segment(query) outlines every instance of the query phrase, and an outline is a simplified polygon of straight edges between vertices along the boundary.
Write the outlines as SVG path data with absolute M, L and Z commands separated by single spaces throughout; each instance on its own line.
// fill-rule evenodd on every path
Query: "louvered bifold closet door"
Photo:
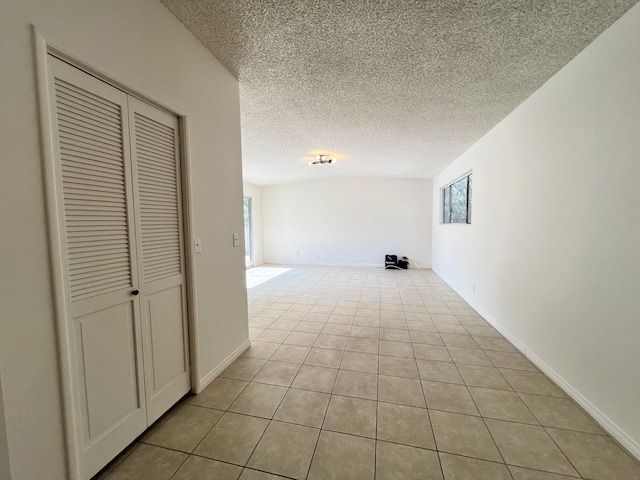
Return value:
M 145 379 L 148 420 L 150 424 L 190 390 L 190 374 L 188 358 L 188 337 L 186 317 L 186 291 L 183 247 L 181 185 L 179 145 L 179 126 L 177 118 L 134 98 L 129 97 L 129 117 L 132 139 L 131 143 L 135 190 L 134 188 L 141 300 L 141 316 L 143 328 L 143 346 L 145 361 Z
M 142 372 L 141 327 L 138 300 L 132 293 L 138 282 L 133 207 L 133 195 L 129 143 L 129 125 L 126 94 L 83 72 L 51 56 L 49 61 L 52 90 L 52 122 L 56 130 L 57 193 L 60 221 L 66 296 L 72 324 L 72 345 L 71 358 L 75 370 L 73 378 L 74 383 L 77 436 L 82 449 L 79 460 L 82 477 L 89 478 L 146 429 L 146 406 Z

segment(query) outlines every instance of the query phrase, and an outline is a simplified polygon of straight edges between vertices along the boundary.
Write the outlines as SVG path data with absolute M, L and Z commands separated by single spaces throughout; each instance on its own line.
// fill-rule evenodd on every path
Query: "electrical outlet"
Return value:
M 240 245 L 240 241 L 239 234 L 237 233 L 233 233 L 233 245 L 234 247 L 238 247 Z
M 198 237 L 194 239 L 194 253 L 199 254 L 197 253 L 201 253 L 202 245 L 202 243 L 201 238 Z

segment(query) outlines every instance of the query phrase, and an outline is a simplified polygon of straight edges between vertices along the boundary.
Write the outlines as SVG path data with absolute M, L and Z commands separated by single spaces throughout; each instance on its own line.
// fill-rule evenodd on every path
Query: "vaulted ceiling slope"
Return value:
M 261 186 L 329 176 L 374 176 L 432 178 L 513 110 L 638 1 L 632 0 L 235 0 L 162 0 L 166 7 L 240 80 L 244 180 Z M 339 160 L 331 166 L 310 166 L 306 163 L 317 153 L 328 153 Z

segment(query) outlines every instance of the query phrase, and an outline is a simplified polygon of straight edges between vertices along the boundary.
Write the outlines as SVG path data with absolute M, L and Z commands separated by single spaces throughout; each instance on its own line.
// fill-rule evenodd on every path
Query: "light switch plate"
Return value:
M 194 239 L 194 251 L 196 254 L 201 253 L 202 247 L 202 242 L 200 237 Z
M 233 233 L 233 245 L 234 247 L 238 247 L 240 244 L 239 234 L 237 233 Z

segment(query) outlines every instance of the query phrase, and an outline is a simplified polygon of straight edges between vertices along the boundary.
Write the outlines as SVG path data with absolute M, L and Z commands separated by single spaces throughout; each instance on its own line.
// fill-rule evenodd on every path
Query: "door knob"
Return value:
M 131 293 L 132 295 L 137 296 L 139 293 L 139 291 L 137 290 L 133 290 Z

